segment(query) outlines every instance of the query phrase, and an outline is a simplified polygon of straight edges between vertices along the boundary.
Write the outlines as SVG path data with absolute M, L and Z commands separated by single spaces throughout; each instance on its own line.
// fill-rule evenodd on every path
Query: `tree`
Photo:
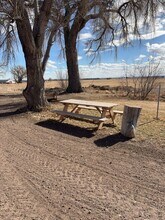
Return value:
M 5 65 L 2 63 L 0 63 L 0 76 L 3 76 L 4 74 L 4 69 Z
M 18 0 L 13 1 L 7 0 L 1 0 L 0 5 L 0 24 L 3 29 L 3 35 L 1 35 L 1 42 L 0 47 L 2 48 L 8 63 L 11 53 L 14 57 L 14 52 L 15 46 L 13 49 L 12 44 L 13 40 L 16 41 L 18 36 L 22 47 L 25 59 L 26 66 L 27 72 L 27 85 L 23 93 L 28 105 L 28 109 L 37 111 L 41 109 L 48 104 L 48 103 L 45 97 L 44 80 L 43 76 L 44 72 L 44 68 L 43 64 L 44 54 L 43 47 L 45 42 L 44 40 L 46 33 L 47 28 L 49 24 L 53 2 L 53 0 L 45 0 L 41 1 L 37 0 L 32 1 L 30 0 L 26 1 Z
M 98 12 L 94 13 L 95 8 L 100 5 L 99 1 L 91 1 L 87 0 L 81 1 L 72 1 L 62 0 L 61 3 L 62 15 L 62 19 L 60 19 L 64 22 L 62 24 L 64 33 L 65 51 L 66 59 L 67 63 L 68 77 L 68 86 L 66 91 L 69 92 L 83 92 L 80 80 L 78 64 L 77 44 L 77 40 L 79 32 L 84 28 L 86 24 L 89 20 L 97 18 L 99 16 Z
M 151 20 L 153 25 L 153 23 L 157 9 L 160 4 L 164 5 L 163 1 L 155 0 L 150 1 L 142 0 L 117 1 L 113 0 L 108 0 L 104 1 L 96 0 L 91 1 L 87 0 L 80 1 L 74 0 L 61 0 L 61 6 L 60 6 L 62 17 L 62 24 L 64 32 L 65 51 L 67 63 L 68 75 L 68 85 L 67 92 L 81 92 L 82 90 L 79 74 L 77 54 L 77 50 L 76 46 L 79 32 L 83 29 L 88 22 L 93 21 L 91 25 L 91 30 L 93 30 L 93 38 L 88 43 L 88 49 L 95 48 L 91 51 L 96 55 L 100 49 L 102 50 L 111 44 L 113 46 L 115 46 L 114 41 L 116 39 L 120 39 L 127 44 L 129 41 L 128 37 L 130 33 L 135 35 L 139 37 L 140 33 L 138 23 L 138 17 L 142 17 L 144 24 L 148 24 Z M 61 22 L 61 15 L 60 20 Z
M 160 76 L 161 75 L 160 62 L 154 62 L 154 59 L 149 59 L 147 63 L 145 64 L 139 63 L 135 64 L 134 69 L 134 74 L 132 74 L 133 79 L 134 91 L 134 97 L 135 97 L 142 100 L 146 99 L 152 90 L 154 89 L 158 79 Z
M 129 72 L 127 70 L 125 73 L 125 81 L 126 89 L 128 89 L 128 95 L 133 97 L 134 98 L 142 100 L 148 99 L 147 98 L 151 91 L 155 88 L 157 81 L 161 75 L 162 70 L 160 67 L 160 62 L 156 62 L 153 58 L 151 59 L 149 58 L 147 62 L 143 62 L 142 60 L 134 64 L 133 69 L 133 70 Z
M 12 1 L 10 0 L 0 0 L 0 23 L 1 27 L 0 44 L 0 48 L 2 48 L 6 61 L 9 62 L 10 55 L 12 55 L 14 59 L 14 54 L 16 47 L 11 46 L 13 41 L 15 44 L 18 38 L 22 47 L 25 59 L 27 74 L 27 85 L 23 93 L 30 110 L 39 110 L 48 104 L 45 96 L 44 79 L 43 77 L 50 50 L 53 43 L 56 39 L 56 32 L 62 24 L 64 33 L 66 57 L 69 77 L 68 76 L 69 84 L 67 90 L 69 92 L 81 92 L 82 90 L 79 76 L 78 67 L 76 41 L 79 33 L 89 20 L 94 20 L 93 32 L 96 37 L 91 43 L 90 45 L 96 45 L 96 51 L 103 47 L 105 42 L 109 40 L 113 41 L 115 38 L 115 34 L 127 42 L 130 24 L 132 25 L 134 30 L 134 34 L 139 35 L 138 16 L 144 19 L 144 23 L 147 23 L 149 17 L 154 20 L 157 7 L 161 2 L 160 0 L 134 0 L 124 1 L 106 0 L 102 1 L 98 0 L 82 0 L 84 1 L 76 0 L 25 0 L 27 1 L 19 0 Z M 130 21 L 131 18 L 133 22 L 133 26 Z M 54 9 L 60 9 L 58 11 Z
M 11 72 L 14 78 L 15 82 L 20 83 L 22 83 L 23 78 L 27 75 L 26 73 L 26 69 L 22 66 L 17 66 L 13 68 L 12 67 Z

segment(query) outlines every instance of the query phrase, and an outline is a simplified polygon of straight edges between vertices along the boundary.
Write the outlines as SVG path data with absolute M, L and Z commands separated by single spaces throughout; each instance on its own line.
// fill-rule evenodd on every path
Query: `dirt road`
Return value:
M 163 220 L 165 215 L 165 169 L 164 165 L 165 159 L 164 144 L 153 140 L 144 141 L 128 140 L 124 139 L 120 134 L 115 134 L 109 135 L 103 131 L 96 133 L 92 131 L 64 123 L 60 124 L 51 120 L 35 121 L 27 114 L 18 114 L 10 113 L 16 109 L 16 103 L 10 103 L 12 108 L 6 108 L 10 105 L 6 102 L 1 102 L 0 117 L 0 220 L 81 220 L 116 220 L 123 219 L 130 220 L 134 219 L 143 220 Z

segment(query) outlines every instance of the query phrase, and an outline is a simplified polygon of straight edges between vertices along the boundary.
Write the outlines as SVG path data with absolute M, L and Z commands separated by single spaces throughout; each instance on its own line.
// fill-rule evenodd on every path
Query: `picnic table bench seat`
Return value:
M 97 108 L 95 107 L 88 106 L 78 105 L 77 110 L 76 111 L 80 109 L 84 109 L 93 110 L 97 110 Z M 123 115 L 123 111 L 118 110 L 114 110 L 112 111 L 115 116 L 118 114 L 121 115 Z M 101 108 L 99 108 L 100 110 L 101 112 Z
M 123 115 L 123 111 L 117 110 L 113 110 L 112 119 L 112 120 L 115 125 L 115 121 L 116 115 Z
M 122 115 L 123 113 L 123 111 L 117 110 L 113 110 L 113 114 L 116 114 L 114 115 L 118 114 Z
M 96 110 L 98 109 L 96 107 L 88 106 L 78 105 L 78 107 L 76 109 L 76 113 L 79 113 L 81 109 Z M 119 110 L 112 110 L 112 120 L 114 124 L 115 122 L 116 115 L 123 115 L 123 111 Z M 101 113 L 102 111 L 102 109 L 100 108 L 98 108 Z
M 71 112 L 64 111 L 58 110 L 54 110 L 51 112 L 54 112 L 58 115 L 65 116 L 63 117 L 75 118 L 85 120 L 92 120 L 94 122 L 104 122 L 109 119 L 105 118 L 107 117 L 102 118 L 104 117 L 99 117 L 90 115 L 82 114 Z

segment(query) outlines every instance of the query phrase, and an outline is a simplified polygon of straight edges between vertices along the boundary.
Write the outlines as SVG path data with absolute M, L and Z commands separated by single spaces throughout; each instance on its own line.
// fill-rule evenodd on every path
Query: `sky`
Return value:
M 85 44 L 86 40 L 93 38 L 88 24 L 79 34 L 77 47 L 78 51 L 78 59 L 80 74 L 80 78 L 110 78 L 123 77 L 125 73 L 124 72 L 124 68 L 126 67 L 131 70 L 136 62 L 140 62 L 145 63 L 150 58 L 151 58 L 160 62 L 162 70 L 162 74 L 165 75 L 165 13 L 161 10 L 160 10 L 155 22 L 155 31 L 152 27 L 144 31 L 142 20 L 141 22 L 139 18 L 139 22 L 141 33 L 141 41 L 136 39 L 130 34 L 131 45 L 127 46 L 123 46 L 122 41 L 116 40 L 114 41 L 117 46 L 117 55 L 114 48 L 107 47 L 105 51 L 100 52 L 100 56 L 91 63 L 92 57 L 91 59 L 92 50 L 87 53 L 87 50 Z M 54 45 L 52 48 L 44 77 L 46 79 L 67 78 L 66 60 L 61 55 L 60 57 L 61 50 L 58 45 Z M 20 65 L 25 66 L 24 57 L 20 45 L 19 49 L 16 53 L 15 64 L 14 62 L 5 70 L 5 74 L 0 74 L 0 79 L 13 79 L 10 73 L 10 69 L 15 66 Z

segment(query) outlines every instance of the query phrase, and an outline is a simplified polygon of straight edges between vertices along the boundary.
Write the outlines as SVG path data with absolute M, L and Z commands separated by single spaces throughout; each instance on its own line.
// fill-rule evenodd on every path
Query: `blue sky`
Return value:
M 80 73 L 80 78 L 101 78 L 120 77 L 124 76 L 123 70 L 126 65 L 130 70 L 134 63 L 138 61 L 146 62 L 148 58 L 152 56 L 154 59 L 161 62 L 161 66 L 164 70 L 163 74 L 165 75 L 165 14 L 161 10 L 156 18 L 155 27 L 155 31 L 150 27 L 147 31 L 143 28 L 141 20 L 140 22 L 141 28 L 141 42 L 137 40 L 130 34 L 130 39 L 132 46 L 123 47 L 122 41 L 115 40 L 118 49 L 117 52 L 117 57 L 115 56 L 115 52 L 114 48 L 108 48 L 100 53 L 99 59 L 94 60 L 93 64 L 90 64 L 92 58 L 90 56 L 93 51 L 86 53 L 85 41 L 92 37 L 89 26 L 85 27 L 79 35 L 78 44 L 78 58 Z M 54 45 L 51 51 L 50 58 L 48 62 L 45 74 L 45 79 L 62 77 L 66 78 L 66 61 L 61 57 L 63 56 L 59 57 L 60 52 L 60 48 L 58 45 Z M 5 79 L 12 78 L 10 72 L 10 68 L 15 65 L 25 65 L 24 58 L 21 48 L 16 53 L 16 61 L 5 70 L 5 74 L 0 76 L 1 79 Z

